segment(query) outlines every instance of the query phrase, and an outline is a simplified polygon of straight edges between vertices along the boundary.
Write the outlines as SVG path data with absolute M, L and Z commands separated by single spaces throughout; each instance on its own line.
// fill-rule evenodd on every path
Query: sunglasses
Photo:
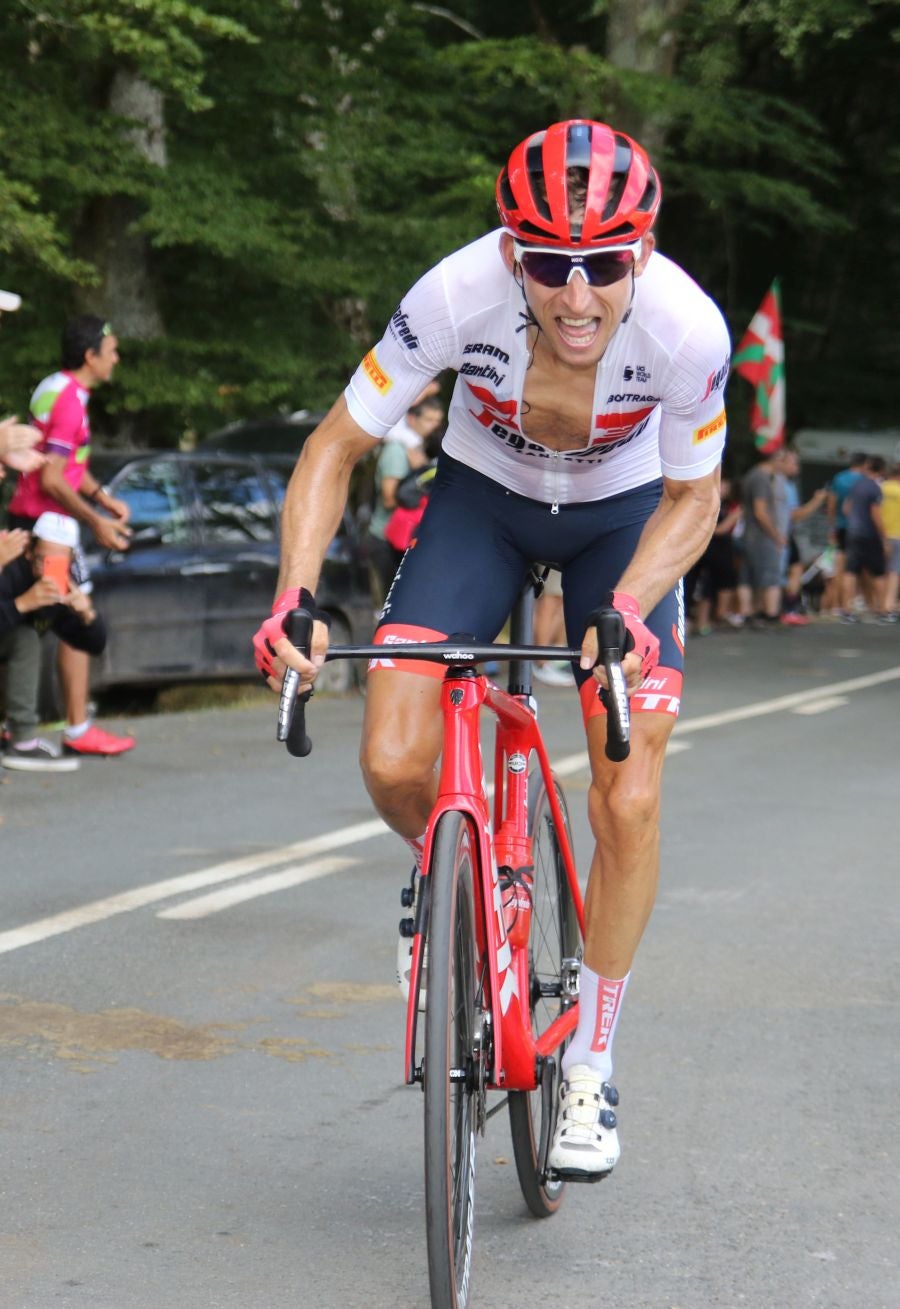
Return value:
M 514 256 L 530 279 L 544 286 L 558 288 L 567 285 L 576 272 L 581 272 L 591 286 L 608 286 L 629 275 L 641 253 L 642 244 L 639 240 L 630 244 L 585 253 L 560 250 L 556 248 L 528 246 L 514 242 Z

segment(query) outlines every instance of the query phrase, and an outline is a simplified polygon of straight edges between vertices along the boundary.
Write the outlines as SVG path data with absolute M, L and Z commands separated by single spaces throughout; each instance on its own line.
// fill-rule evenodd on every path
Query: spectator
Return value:
M 753 591 L 754 616 L 750 624 L 757 628 L 776 624 L 780 618 L 782 566 L 790 518 L 785 480 L 781 473 L 784 451 L 778 450 L 761 457 L 757 465 L 743 480 L 742 491 L 744 531 L 742 540 L 743 560 L 742 584 Z
M 424 467 L 428 460 L 424 443 L 440 426 L 444 413 L 443 404 L 430 394 L 417 402 L 388 434 L 378 455 L 375 467 L 375 505 L 369 525 L 371 557 L 379 588 L 379 601 L 384 601 L 403 555 L 385 537 L 386 526 L 397 504 L 396 492 L 401 481 L 412 471 Z
M 558 569 L 551 569 L 544 583 L 543 589 L 535 604 L 533 632 L 535 645 L 564 645 L 566 638 L 561 574 Z M 533 678 L 544 685 L 560 687 L 574 686 L 575 680 L 569 661 L 542 660 L 534 662 L 532 670 Z
M 787 448 L 784 453 L 781 470 L 784 477 L 789 517 L 784 603 L 784 611 L 781 616 L 782 623 L 789 625 L 807 625 L 810 620 L 802 611 L 801 596 L 803 569 L 803 563 L 794 531 L 795 525 L 813 515 L 824 505 L 829 491 L 824 487 L 816 490 L 810 499 L 801 505 L 799 488 L 796 480 L 800 470 L 799 456 L 793 448 Z
M 859 622 L 859 616 L 854 609 L 860 575 L 867 574 L 870 580 L 873 608 L 882 623 L 896 622 L 899 616 L 885 608 L 887 538 L 881 508 L 883 497 L 881 486 L 886 468 L 885 460 L 879 456 L 872 456 L 865 463 L 862 474 L 853 483 L 843 505 L 847 526 L 847 543 L 843 587 L 843 605 L 842 622 Z
M 744 617 L 737 607 L 736 594 L 738 578 L 735 544 L 735 534 L 742 519 L 742 506 L 734 494 L 731 478 L 723 475 L 721 480 L 720 503 L 717 524 L 704 554 L 685 579 L 686 597 L 694 603 L 693 626 L 696 634 L 702 636 L 711 635 L 714 620 L 738 628 L 744 625 Z
M 887 539 L 887 573 L 884 606 L 886 613 L 897 613 L 898 585 L 900 581 L 900 463 L 894 463 L 889 477 L 882 482 L 882 516 Z
M 852 456 L 848 467 L 835 474 L 828 488 L 826 506 L 830 528 L 830 539 L 835 546 L 831 595 L 835 612 L 840 615 L 843 596 L 843 579 L 847 542 L 847 523 L 844 507 L 847 495 L 855 482 L 862 474 L 868 456 L 860 451 Z
M 18 547 L 19 553 L 8 559 L 0 572 L 0 656 L 8 659 L 6 701 L 10 740 L 1 762 L 4 768 L 23 771 L 70 771 L 80 766 L 77 758 L 63 755 L 57 747 L 37 735 L 41 637 L 50 629 L 73 647 L 95 655 L 102 652 L 106 638 L 104 626 L 94 610 L 88 594 L 62 580 L 71 569 L 78 540 L 78 524 L 70 517 L 45 511 L 36 521 L 31 539 L 19 529 L 0 537 L 0 559 Z M 51 576 L 51 559 L 61 571 Z
M 31 399 L 32 416 L 42 435 L 40 450 L 47 460 L 38 471 L 22 473 L 9 507 L 9 526 L 31 529 L 36 519 L 45 512 L 61 513 L 89 526 L 101 547 L 123 551 L 129 545 L 128 505 L 112 496 L 89 472 L 90 432 L 87 410 L 90 391 L 110 379 L 118 361 L 117 340 L 109 324 L 94 315 L 81 315 L 67 322 L 62 338 L 61 370 L 42 380 Z M 78 754 L 113 755 L 134 748 L 134 738 L 114 736 L 88 719 L 89 656 L 86 650 L 61 642 L 59 648 L 59 671 L 65 702 L 66 726 L 63 739 L 64 748 Z M 76 544 L 73 578 L 85 592 L 91 590 L 83 555 Z

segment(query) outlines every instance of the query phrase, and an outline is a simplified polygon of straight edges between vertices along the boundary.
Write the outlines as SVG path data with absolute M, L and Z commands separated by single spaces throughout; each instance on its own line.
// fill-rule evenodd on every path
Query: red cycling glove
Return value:
M 633 649 L 641 656 L 641 677 L 647 677 L 658 664 L 660 653 L 660 641 L 642 621 L 637 600 L 626 593 L 612 592 L 610 600 L 611 605 L 623 615 L 626 629 L 626 653 Z
M 284 625 L 286 616 L 290 611 L 301 607 L 311 613 L 316 621 L 321 621 L 330 626 L 330 615 L 318 607 L 314 596 L 304 588 L 290 588 L 282 593 L 273 603 L 272 616 L 265 620 L 253 638 L 253 643 L 256 666 L 265 678 L 275 676 L 274 660 L 275 656 L 274 643 L 285 635 Z

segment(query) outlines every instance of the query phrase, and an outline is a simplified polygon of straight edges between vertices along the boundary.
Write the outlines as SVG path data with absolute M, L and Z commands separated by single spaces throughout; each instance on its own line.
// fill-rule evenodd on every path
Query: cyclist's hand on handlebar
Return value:
M 300 675 L 300 695 L 310 689 L 324 661 L 328 646 L 330 615 L 319 609 L 314 597 L 305 589 L 291 588 L 280 595 L 273 604 L 272 616 L 264 621 L 253 638 L 254 654 L 257 667 L 272 691 L 280 692 L 286 668 L 294 668 Z M 303 608 L 314 616 L 312 646 L 308 656 L 291 643 L 285 634 L 285 623 L 288 613 L 297 608 Z
M 641 618 L 638 604 L 634 597 L 622 592 L 613 592 L 610 603 L 623 617 L 626 630 L 625 651 L 622 661 L 622 667 L 629 695 L 638 689 L 643 679 L 651 673 L 658 663 L 660 647 L 658 638 L 647 628 Z M 596 629 L 590 626 L 583 639 L 580 666 L 584 669 L 592 668 L 594 677 L 603 688 L 608 689 L 608 681 L 602 664 L 596 665 L 599 657 Z

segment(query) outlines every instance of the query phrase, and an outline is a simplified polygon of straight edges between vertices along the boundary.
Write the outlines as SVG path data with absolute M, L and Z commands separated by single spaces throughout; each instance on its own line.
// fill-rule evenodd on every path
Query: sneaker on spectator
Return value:
M 0 761 L 5 769 L 21 771 L 68 772 L 76 770 L 80 765 L 77 759 L 63 756 L 57 747 L 43 738 L 34 738 L 28 741 L 9 743 Z
M 73 740 L 64 735 L 63 740 L 64 749 L 75 754 L 109 756 L 118 755 L 133 749 L 136 743 L 134 738 L 129 736 L 116 736 L 92 723 L 80 736 Z
M 880 625 L 892 625 L 898 623 L 900 620 L 900 615 L 896 611 L 879 614 L 876 620 Z
M 556 662 L 534 663 L 532 670 L 533 677 L 542 684 L 553 687 L 570 687 L 575 685 L 575 679 L 567 662 Z
M 857 613 L 846 610 L 840 612 L 840 622 L 847 624 L 857 624 L 861 621 L 859 616 Z
M 798 626 L 803 626 L 810 625 L 811 620 L 807 616 L 795 611 L 790 611 L 781 615 L 780 621 L 783 625 Z

